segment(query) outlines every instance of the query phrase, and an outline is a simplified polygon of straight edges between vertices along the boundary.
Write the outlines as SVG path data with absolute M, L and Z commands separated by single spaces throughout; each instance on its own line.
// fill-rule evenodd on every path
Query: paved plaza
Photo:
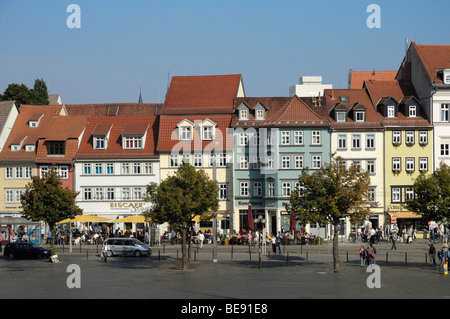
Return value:
M 381 288 L 369 288 L 367 282 L 372 273 L 365 267 L 360 267 L 358 254 L 359 244 L 340 242 L 341 271 L 332 271 L 332 245 L 326 242 L 320 246 L 289 245 L 284 247 L 283 255 L 274 255 L 268 246 L 259 263 L 258 247 L 238 246 L 218 246 L 218 263 L 212 263 L 212 244 L 207 244 L 202 248 L 192 247 L 192 260 L 186 271 L 175 270 L 175 259 L 182 256 L 180 245 L 154 246 L 152 256 L 140 258 L 130 257 L 110 257 L 107 263 L 102 262 L 98 254 L 100 246 L 74 246 L 70 254 L 68 247 L 57 246 L 60 263 L 51 263 L 46 260 L 9 260 L 2 256 L 0 260 L 0 281 L 3 287 L 0 291 L 0 298 L 5 299 L 31 298 L 70 299 L 92 298 L 105 299 L 255 299 L 427 299 L 450 299 L 450 276 L 439 273 L 438 267 L 426 263 L 427 240 L 417 240 L 411 244 L 398 243 L 396 251 L 390 250 L 391 246 L 385 242 L 376 246 Z M 72 273 L 70 265 L 79 265 L 80 288 L 69 288 L 67 282 Z M 442 246 L 436 243 L 438 249 Z

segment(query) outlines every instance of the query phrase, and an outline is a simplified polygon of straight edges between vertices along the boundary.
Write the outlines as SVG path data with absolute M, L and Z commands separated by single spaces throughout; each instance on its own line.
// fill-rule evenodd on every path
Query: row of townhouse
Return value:
M 450 163 L 449 107 L 450 103 L 450 46 L 418 45 L 412 42 L 398 71 L 380 72 L 352 72 L 352 81 L 347 89 L 326 88 L 314 97 L 246 97 L 242 77 L 238 74 L 210 76 L 173 76 L 163 104 L 118 104 L 22 106 L 12 125 L 2 135 L 4 146 L 0 156 L 0 225 L 20 222 L 20 196 L 31 177 L 53 166 L 58 170 L 64 185 L 78 192 L 77 203 L 86 213 L 114 219 L 140 213 L 152 204 L 144 201 L 145 187 L 151 182 L 159 182 L 174 172 L 183 160 L 204 171 L 219 184 L 218 228 L 224 231 L 238 231 L 247 227 L 248 206 L 252 206 L 254 217 L 264 216 L 269 233 L 289 229 L 289 216 L 285 209 L 290 193 L 298 188 L 297 177 L 306 166 L 313 172 L 329 161 L 331 154 L 336 153 L 349 165 L 355 163 L 371 174 L 370 198 L 378 204 L 367 221 L 373 228 L 396 222 L 415 225 L 418 230 L 428 223 L 405 209 L 404 203 L 414 195 L 412 187 L 414 179 L 422 172 L 432 172 L 442 162 Z M 327 237 L 331 233 L 326 225 L 308 225 L 307 231 Z M 342 220 L 339 231 L 344 237 L 356 227 L 347 220 Z M 211 228 L 212 222 L 197 222 L 197 226 Z

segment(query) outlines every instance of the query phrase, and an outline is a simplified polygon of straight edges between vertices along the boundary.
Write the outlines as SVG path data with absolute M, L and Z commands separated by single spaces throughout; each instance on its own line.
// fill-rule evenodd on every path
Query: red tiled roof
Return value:
M 84 133 L 80 146 L 75 158 L 80 159 L 94 159 L 117 158 L 144 158 L 157 157 L 156 150 L 156 144 L 158 137 L 158 132 L 159 122 L 157 116 L 154 115 L 150 116 L 93 116 L 89 118 L 89 122 Z M 124 131 L 127 132 L 132 132 L 136 134 L 141 134 L 146 133 L 146 138 L 143 149 L 123 149 L 122 144 L 122 135 Z M 93 147 L 93 132 L 98 127 L 111 127 L 107 149 L 103 150 L 95 150 Z M 137 132 L 132 128 L 138 128 Z
M 413 40 L 411 45 L 415 48 L 424 66 L 429 77 L 432 82 L 441 83 L 443 82 L 437 71 L 450 68 L 450 45 L 430 45 L 416 44 Z
M 351 89 L 362 89 L 363 87 L 364 81 L 379 81 L 394 80 L 396 77 L 398 71 L 392 71 L 394 70 L 386 71 L 376 71 L 375 69 L 372 71 L 351 71 L 350 86 Z
M 229 115 L 190 115 L 168 116 L 161 116 L 160 121 L 159 138 L 157 147 L 158 151 L 170 151 L 177 147 L 187 150 L 212 150 L 212 148 L 216 147 L 216 150 L 229 150 L 233 149 L 233 134 L 227 135 L 227 128 L 230 128 L 232 114 Z M 215 141 L 202 141 L 201 139 L 200 132 L 196 129 L 199 123 L 203 122 L 207 118 L 216 123 L 215 132 Z M 192 141 L 180 141 L 179 139 L 177 125 L 185 119 L 190 121 L 196 125 L 194 129 Z M 217 146 L 214 142 L 218 142 Z
M 133 116 L 152 116 L 159 113 L 162 107 L 162 104 L 138 103 L 107 103 L 103 104 L 85 104 L 71 105 L 73 104 L 64 105 L 69 115 L 78 115 L 101 116 L 126 116 L 124 115 Z
M 232 114 L 233 110 L 233 101 L 236 97 L 241 83 L 241 74 L 234 74 L 232 75 L 191 76 L 174 76 L 171 81 L 161 114 L 167 115 L 184 114 Z

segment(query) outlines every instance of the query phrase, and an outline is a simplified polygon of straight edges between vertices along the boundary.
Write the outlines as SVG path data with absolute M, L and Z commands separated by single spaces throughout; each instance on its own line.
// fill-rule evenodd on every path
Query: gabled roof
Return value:
M 443 83 L 442 78 L 439 76 L 438 71 L 450 68 L 450 45 L 432 45 L 416 44 L 413 40 L 411 45 L 416 51 L 419 56 L 426 71 L 431 81 L 437 83 Z
M 232 75 L 189 76 L 174 76 L 171 81 L 161 114 L 166 115 L 173 114 L 231 114 L 233 111 L 233 101 L 243 90 L 242 78 L 240 74 L 234 74 Z
M 14 101 L 3 101 L 1 102 L 0 103 L 0 133 L 1 133 L 7 120 L 9 115 L 13 109 L 14 108 L 16 108 L 15 103 Z
M 104 104 L 68 104 L 64 105 L 69 115 L 78 115 L 101 116 L 152 116 L 158 114 L 162 108 L 162 104 L 148 103 L 106 103 Z
M 390 71 L 376 71 L 375 69 L 372 71 L 356 71 L 350 70 L 349 89 L 359 89 L 363 88 L 364 81 L 379 81 L 394 80 L 396 77 L 398 71 L 388 70 Z

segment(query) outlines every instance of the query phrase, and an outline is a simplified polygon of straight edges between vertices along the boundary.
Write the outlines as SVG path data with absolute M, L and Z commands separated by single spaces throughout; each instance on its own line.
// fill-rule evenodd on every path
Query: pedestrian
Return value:
M 371 264 L 375 264 L 375 256 L 376 250 L 371 243 L 369 243 L 367 248 L 366 251 L 367 260 L 369 265 Z
M 281 256 L 282 252 L 282 240 L 281 235 L 279 232 L 276 237 L 276 245 L 278 249 L 278 252 Z
M 271 237 L 271 241 L 273 253 L 276 254 L 276 238 L 272 232 Z
M 396 250 L 397 233 L 398 232 L 391 232 L 391 237 L 392 243 L 391 250 L 394 249 Z
M 412 243 L 412 238 L 413 238 L 412 234 L 413 230 L 412 231 L 412 227 L 411 225 L 407 232 L 408 235 L 406 243 L 408 243 L 406 244 Z
M 442 272 L 444 271 L 444 264 L 447 260 L 447 248 L 445 244 L 441 249 L 439 255 L 440 262 L 440 266 L 439 271 Z
M 358 227 L 357 234 L 357 240 L 360 244 L 362 241 L 362 232 L 361 227 Z
M 107 241 L 105 241 L 103 246 L 102 249 L 102 260 L 103 258 L 104 262 L 107 262 L 108 252 L 110 251 L 110 247 L 108 245 Z
M 434 229 L 432 226 L 430 229 L 430 239 L 433 243 L 434 245 L 435 243 Z
M 203 248 L 203 244 L 205 237 L 203 233 L 201 232 L 203 231 L 200 231 L 198 237 L 199 242 L 200 240 L 200 248 Z
M 364 248 L 361 244 L 359 252 L 360 256 L 360 265 L 362 268 L 365 264 L 366 255 L 365 255 L 366 253 Z
M 432 260 L 434 267 L 436 264 L 436 250 L 433 244 L 431 244 L 429 250 L 428 255 L 429 253 L 430 260 L 430 264 Z

